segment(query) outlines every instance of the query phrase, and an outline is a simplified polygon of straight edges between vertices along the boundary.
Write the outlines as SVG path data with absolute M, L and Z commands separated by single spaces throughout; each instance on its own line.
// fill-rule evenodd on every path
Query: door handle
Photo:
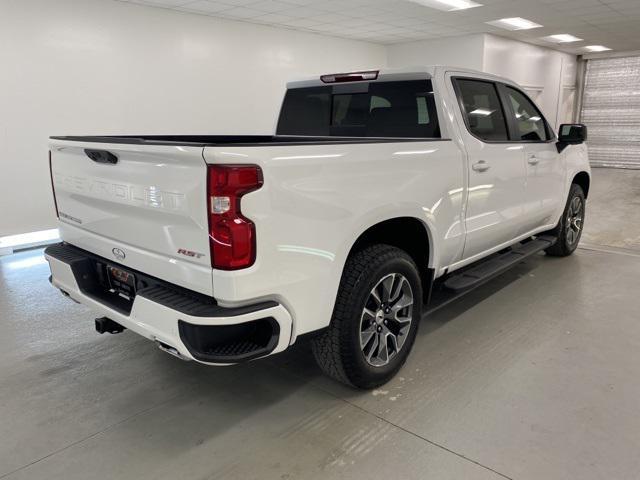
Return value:
M 537 165 L 539 162 L 539 158 L 534 155 L 530 155 L 527 160 L 530 165 Z
M 485 161 L 484 160 L 480 160 L 472 165 L 472 169 L 477 172 L 484 172 L 490 169 L 490 165 Z
M 85 154 L 92 160 L 97 163 L 114 164 L 118 163 L 118 157 L 112 153 L 108 151 L 104 150 L 84 149 Z

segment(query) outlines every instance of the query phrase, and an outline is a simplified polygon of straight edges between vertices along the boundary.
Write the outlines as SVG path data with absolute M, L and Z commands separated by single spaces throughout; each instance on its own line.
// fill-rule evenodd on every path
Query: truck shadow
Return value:
M 434 311 L 426 311 L 422 317 L 417 342 L 422 337 L 427 336 L 494 295 L 520 279 L 529 275 L 549 259 L 542 255 L 536 255 L 463 295 L 457 297 L 452 301 Z M 271 363 L 292 373 L 299 374 L 302 367 L 307 374 L 316 371 L 319 376 L 321 372 L 316 368 L 310 349 L 310 340 L 302 340 L 286 351 L 267 359 Z M 438 301 L 450 301 L 445 297 L 448 294 L 438 291 Z
M 7 412 L 25 426 L 24 433 L 36 431 L 44 439 L 72 421 L 79 436 L 117 426 L 115 435 L 129 448 L 135 444 L 137 453 L 170 458 L 192 449 L 205 448 L 223 451 L 249 434 L 266 442 L 273 438 L 288 437 L 304 431 L 302 425 L 333 421 L 333 410 L 345 407 L 340 399 L 364 396 L 371 394 L 345 387 L 323 376 L 314 361 L 308 341 L 299 342 L 286 352 L 269 358 L 231 367 L 215 368 L 190 362 L 182 362 L 158 350 L 148 341 L 130 332 L 114 336 L 91 336 L 91 324 L 70 326 L 75 335 L 66 338 L 60 346 L 24 359 L 19 374 L 3 378 Z M 531 259 L 422 319 L 418 338 L 409 361 L 416 365 L 428 359 L 428 343 L 437 331 L 518 280 L 529 275 L 546 259 L 541 256 Z M 450 340 L 452 349 L 462 352 L 461 340 Z M 49 445 L 44 444 L 38 449 L 45 453 Z M 78 418 L 91 420 L 77 423 Z M 222 441 L 232 437 L 234 442 Z M 12 455 L 20 452 L 3 452 Z

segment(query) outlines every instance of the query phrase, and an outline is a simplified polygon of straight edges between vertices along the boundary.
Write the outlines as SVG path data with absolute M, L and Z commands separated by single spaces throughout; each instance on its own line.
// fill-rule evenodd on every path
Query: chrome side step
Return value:
M 445 287 L 456 292 L 461 292 L 475 287 L 504 272 L 529 257 L 553 245 L 557 241 L 557 237 L 547 236 L 539 236 L 532 240 L 515 246 L 506 252 L 489 258 L 459 273 L 455 273 L 444 282 Z

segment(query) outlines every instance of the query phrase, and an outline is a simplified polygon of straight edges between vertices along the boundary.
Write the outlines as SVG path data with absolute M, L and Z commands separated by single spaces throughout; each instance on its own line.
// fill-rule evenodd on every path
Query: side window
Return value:
M 524 94 L 517 90 L 507 86 L 506 88 L 507 96 L 511 105 L 515 118 L 513 120 L 516 127 L 516 140 L 531 141 L 547 141 L 549 138 L 545 120 L 540 112 L 535 106 Z
M 370 91 L 369 116 L 367 120 L 367 136 L 388 137 L 416 137 L 439 138 L 440 134 L 433 89 L 431 82 L 427 80 L 413 80 L 409 81 L 385 82 L 371 82 Z
M 458 93 L 467 125 L 471 133 L 482 140 L 491 141 L 508 141 L 507 126 L 496 86 L 493 82 L 467 79 L 455 79 Z
M 416 99 L 418 111 L 418 124 L 423 125 L 430 123 L 429 108 L 427 104 L 427 98 L 423 96 L 417 96 Z

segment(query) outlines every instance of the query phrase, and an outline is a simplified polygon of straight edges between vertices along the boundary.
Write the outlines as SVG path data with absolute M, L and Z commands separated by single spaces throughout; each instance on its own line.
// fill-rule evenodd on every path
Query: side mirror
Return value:
M 559 153 L 563 151 L 567 146 L 581 144 L 587 140 L 587 129 L 586 125 L 580 124 L 561 124 L 559 131 L 557 146 Z

